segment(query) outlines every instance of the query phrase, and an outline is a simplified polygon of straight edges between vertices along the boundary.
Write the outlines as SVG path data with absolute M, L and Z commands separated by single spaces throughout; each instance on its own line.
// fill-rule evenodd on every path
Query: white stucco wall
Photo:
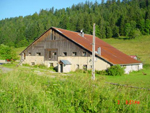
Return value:
M 139 70 L 143 69 L 143 63 L 142 63 L 140 64 L 139 65 Z
M 58 61 L 44 61 L 44 64 L 48 67 L 52 66 L 50 65 L 53 64 L 53 67 L 57 67 L 58 65 Z
M 131 65 L 126 65 L 124 70 L 125 72 L 125 74 L 129 74 L 131 69 Z
M 71 65 L 63 65 L 63 72 L 70 72 L 71 70 Z
M 78 68 L 77 64 L 78 66 L 79 64 L 79 69 L 83 69 L 83 65 L 87 65 L 87 69 L 91 69 L 92 68 L 91 65 L 92 67 L 92 62 L 91 57 L 73 57 L 67 56 L 69 57 L 58 57 L 58 61 L 63 60 L 67 60 L 71 63 L 70 67 L 70 71 L 74 71 Z M 110 66 L 111 65 L 106 62 L 98 58 L 96 58 L 95 63 L 95 69 L 98 70 L 105 70 L 110 67 Z
M 74 71 L 78 68 L 79 65 L 79 69 L 83 69 L 83 65 L 87 65 L 87 69 L 91 69 L 92 67 L 92 61 L 91 59 L 93 58 L 89 57 L 69 57 L 71 56 L 65 57 L 58 57 L 58 61 L 44 61 L 44 56 L 26 56 L 26 57 L 23 63 L 26 63 L 32 65 L 32 61 L 33 63 L 34 61 L 35 65 L 40 64 L 44 64 L 49 67 L 51 66 L 49 65 L 53 63 L 53 66 L 59 69 L 58 70 L 60 73 L 60 67 L 61 69 L 59 62 L 61 60 L 68 60 L 71 64 L 72 65 L 67 65 L 63 66 L 63 72 L 67 72 Z M 136 64 L 124 65 L 125 69 L 125 73 L 128 74 L 133 71 L 137 71 L 141 69 L 143 69 L 143 65 L 141 62 L 140 64 Z M 95 69 L 98 70 L 105 70 L 110 67 L 110 66 L 111 65 L 106 62 L 98 58 L 96 58 L 95 65 Z
M 7 63 L 7 61 L 5 60 L 0 60 L 0 63 Z
M 98 71 L 103 70 L 105 70 L 109 68 L 110 66 L 111 65 L 106 62 L 98 58 L 97 58 L 95 62 L 95 70 L 100 70 Z
M 125 68 L 125 74 L 128 74 L 133 71 L 137 71 L 143 69 L 143 64 L 141 63 L 139 64 L 134 64 L 126 65 Z
M 42 56 L 26 56 L 25 61 L 24 59 L 23 64 L 27 64 L 25 63 L 32 65 L 32 62 L 36 63 L 35 64 L 35 65 L 40 64 L 44 64 L 44 57 Z
M 139 68 L 139 65 L 132 65 L 131 69 L 132 67 L 132 71 L 138 71 L 139 70 L 138 66 Z

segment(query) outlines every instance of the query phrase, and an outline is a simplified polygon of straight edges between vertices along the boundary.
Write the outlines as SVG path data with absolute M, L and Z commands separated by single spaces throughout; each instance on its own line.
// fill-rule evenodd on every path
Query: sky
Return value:
M 86 0 L 0 0 L 0 20 L 7 18 L 23 16 L 23 17 L 25 16 L 34 14 L 35 12 L 39 13 L 41 9 L 49 9 L 53 7 L 55 8 L 53 9 L 60 9 L 70 7 L 74 4 L 77 4 L 82 2 L 85 3 L 85 1 L 88 1 Z M 94 3 L 96 0 L 90 0 L 89 1 Z M 101 3 L 101 0 L 97 0 L 98 2 L 99 3 Z

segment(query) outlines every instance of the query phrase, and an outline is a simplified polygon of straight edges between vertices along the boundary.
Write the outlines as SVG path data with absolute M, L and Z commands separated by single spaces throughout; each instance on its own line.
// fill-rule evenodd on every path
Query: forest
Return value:
M 40 10 L 38 14 L 36 11 L 33 15 L 21 16 L 13 18 L 8 18 L 1 20 L 0 21 L 0 44 L 4 44 L 10 46 L 17 47 L 21 47 L 26 46 L 41 35 L 48 29 L 53 26 L 56 27 L 65 29 L 79 32 L 82 28 L 84 32 L 88 34 L 92 34 L 92 28 L 93 23 L 96 23 L 96 36 L 102 39 L 107 38 L 119 38 L 120 36 L 124 36 L 129 38 L 130 39 L 134 38 L 140 35 L 149 35 L 150 33 L 150 1 L 148 0 L 107 0 L 105 3 L 104 0 L 100 0 L 102 1 L 100 3 L 96 1 L 94 3 L 87 1 L 84 3 L 74 4 L 70 7 L 61 9 L 58 10 L 53 7 L 45 10 L 43 9 Z

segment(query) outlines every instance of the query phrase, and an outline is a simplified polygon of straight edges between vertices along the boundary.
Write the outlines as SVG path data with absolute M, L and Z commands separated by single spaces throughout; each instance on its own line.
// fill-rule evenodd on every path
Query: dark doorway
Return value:
M 26 53 L 24 53 L 24 59 L 26 59 Z
M 83 70 L 86 71 L 87 69 L 87 65 L 83 65 Z
M 62 74 L 63 70 L 63 64 L 60 64 L 60 71 Z

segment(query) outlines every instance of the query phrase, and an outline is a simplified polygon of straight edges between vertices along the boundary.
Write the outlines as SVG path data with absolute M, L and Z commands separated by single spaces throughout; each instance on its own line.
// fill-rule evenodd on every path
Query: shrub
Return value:
M 34 65 L 35 68 L 48 68 L 43 64 L 37 64 L 39 65 Z
M 57 68 L 53 67 L 55 66 L 50 66 L 49 69 L 53 71 L 57 71 L 56 72 L 58 71 Z
M 38 67 L 41 68 L 48 68 L 43 64 L 39 64 Z
M 150 64 L 144 64 L 143 67 L 146 68 L 150 68 Z
M 100 71 L 96 70 L 95 69 L 95 73 L 101 75 L 106 75 L 108 73 L 104 70 Z
M 33 65 L 33 67 L 38 68 L 38 65 Z
M 92 70 L 87 70 L 87 71 L 90 75 L 92 72 Z
M 31 66 L 29 64 L 25 63 L 26 64 L 21 64 L 24 66 Z
M 5 60 L 13 62 L 18 59 L 17 55 L 13 48 L 2 44 L 0 46 L 0 58 L 5 59 Z
M 123 68 L 119 65 L 113 65 L 115 66 L 111 66 L 107 71 L 107 75 L 116 76 L 120 76 L 124 74 L 124 68 Z
M 140 30 L 138 29 L 136 30 L 132 30 L 129 35 L 129 38 L 132 39 L 139 37 L 141 34 Z
M 75 72 L 78 73 L 83 73 L 83 70 L 81 69 L 76 69 Z

